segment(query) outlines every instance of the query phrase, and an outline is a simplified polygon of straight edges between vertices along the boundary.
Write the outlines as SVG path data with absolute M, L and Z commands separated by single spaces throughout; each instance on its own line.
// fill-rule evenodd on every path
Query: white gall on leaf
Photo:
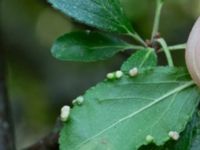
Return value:
M 75 104 L 82 105 L 84 101 L 84 97 L 82 96 L 77 97 L 74 101 L 73 99 L 72 103 Z
M 170 131 L 168 134 L 170 138 L 174 140 L 178 140 L 180 138 L 180 134 L 178 132 L 174 131 Z
M 154 137 L 150 135 L 147 135 L 146 138 L 147 143 L 152 143 L 154 141 Z
M 132 68 L 129 72 L 129 75 L 132 77 L 136 76 L 137 74 L 138 76 L 138 68 L 134 67 L 136 68 Z
M 116 71 L 115 73 L 115 77 L 119 79 L 120 78 L 123 76 L 123 72 L 119 70 L 120 71 Z
M 108 73 L 107 76 L 108 79 L 114 79 L 115 77 L 114 73 Z
M 70 112 L 70 107 L 66 105 L 62 107 L 61 110 L 61 114 L 60 115 L 61 121 L 66 122 L 68 120 Z

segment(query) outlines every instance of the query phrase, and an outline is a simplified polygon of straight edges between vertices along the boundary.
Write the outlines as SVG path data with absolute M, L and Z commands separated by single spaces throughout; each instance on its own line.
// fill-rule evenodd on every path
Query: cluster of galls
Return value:
M 66 105 L 62 107 L 61 110 L 60 117 L 61 121 L 66 122 L 68 120 L 70 113 L 70 107 Z M 121 71 L 119 70 L 113 73 L 108 73 L 107 75 L 107 79 L 111 79 L 109 80 L 115 79 L 119 79 L 125 74 Z M 79 105 L 79 106 L 83 104 L 84 100 L 84 97 L 82 96 L 77 97 L 75 100 L 72 101 L 73 105 Z M 129 75 L 132 77 L 136 76 L 138 73 L 138 69 L 136 68 L 134 68 L 129 71 Z
M 114 79 L 119 79 L 125 74 L 120 70 L 117 71 L 112 73 L 108 73 L 107 75 L 107 79 L 113 80 Z M 132 77 L 136 76 L 138 73 L 138 68 L 135 67 L 130 70 L 129 71 L 129 75 Z

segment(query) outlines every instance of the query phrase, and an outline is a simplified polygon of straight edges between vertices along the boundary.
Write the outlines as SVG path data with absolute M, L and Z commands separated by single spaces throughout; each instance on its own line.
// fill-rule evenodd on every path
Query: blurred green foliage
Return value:
M 83 29 L 87 27 L 75 23 L 72 19 L 68 18 L 51 8 L 49 4 L 44 0 L 3 0 L 0 7 L 2 36 L 4 49 L 7 53 L 8 71 L 8 84 L 9 94 L 12 104 L 13 111 L 16 129 L 16 134 L 17 144 L 19 149 L 34 142 L 47 133 L 52 127 L 60 111 L 60 107 L 65 104 L 70 104 L 73 99 L 84 92 L 88 88 L 104 78 L 106 73 L 117 69 L 125 57 L 120 55 L 117 56 L 108 61 L 87 64 L 67 62 L 60 62 L 56 60 L 51 56 L 50 51 L 51 44 L 58 36 L 70 31 L 79 29 L 79 27 Z M 186 42 L 189 33 L 194 21 L 200 13 L 200 0 L 166 0 L 166 4 L 163 11 L 161 22 L 161 35 L 165 37 L 169 45 L 177 44 Z M 151 32 L 153 20 L 155 4 L 155 0 L 121 0 L 123 6 L 128 16 L 136 30 L 145 38 L 149 38 Z M 184 52 L 177 52 L 173 54 L 177 65 L 184 65 L 184 59 L 179 56 L 183 56 Z M 160 64 L 166 63 L 161 54 Z

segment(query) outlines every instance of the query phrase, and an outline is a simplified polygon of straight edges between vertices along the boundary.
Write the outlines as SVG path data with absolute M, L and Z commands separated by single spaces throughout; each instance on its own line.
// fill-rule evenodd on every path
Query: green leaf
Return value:
M 59 140 L 61 150 L 102 150 L 106 149 L 113 150 L 137 150 L 142 145 L 147 143 L 145 139 L 148 134 L 154 137 L 154 142 L 158 145 L 162 145 L 165 141 L 169 140 L 168 133 L 171 131 L 175 131 L 179 132 L 183 131 L 189 119 L 192 115 L 199 101 L 200 96 L 199 89 L 194 84 L 188 76 L 188 72 L 183 69 L 157 67 L 159 68 L 145 70 L 136 77 L 131 77 L 124 75 L 121 79 L 115 80 L 106 80 L 86 92 L 84 96 L 84 103 L 80 106 L 76 105 L 72 110 L 68 122 L 66 122 L 61 132 L 61 136 Z
M 151 67 L 155 67 L 157 64 L 157 55 L 155 53 L 154 49 L 148 48 L 147 49 L 139 50 L 131 56 L 129 57 L 127 61 L 125 61 L 121 67 L 121 70 L 125 72 L 130 72 L 128 71 L 132 69 L 132 68 L 137 67 L 138 69 Z
M 124 33 L 132 32 L 133 30 L 122 9 L 120 5 L 120 4 L 119 0 L 48 0 L 55 8 L 60 10 L 64 13 L 83 23 L 108 31 Z
M 53 46 L 51 51 L 52 51 L 53 56 L 61 60 L 74 61 L 79 61 L 88 62 L 107 59 L 108 58 L 125 49 L 127 49 L 131 47 L 132 46 L 125 42 L 115 38 L 95 32 L 73 32 L 75 33 L 64 34 L 66 35 L 62 36 L 56 40 Z

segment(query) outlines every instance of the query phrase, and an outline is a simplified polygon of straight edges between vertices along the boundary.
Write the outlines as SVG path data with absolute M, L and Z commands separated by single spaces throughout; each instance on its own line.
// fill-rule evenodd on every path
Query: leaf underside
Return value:
M 48 0 L 55 8 L 60 10 L 67 15 L 83 23 L 108 31 L 114 32 L 125 33 L 132 32 L 133 30 L 121 7 L 120 4 L 119 0 Z
M 51 50 L 53 56 L 61 60 L 72 61 L 76 61 L 89 62 L 93 61 L 104 60 L 111 57 L 117 53 L 121 51 L 130 47 L 131 46 L 127 43 L 123 41 L 113 37 L 96 32 L 91 32 L 83 31 L 81 32 L 75 32 L 63 35 L 55 41 L 53 46 Z
M 136 77 L 129 77 L 128 75 L 124 75 L 120 80 L 106 80 L 86 92 L 84 96 L 84 102 L 82 106 L 76 106 L 72 109 L 69 120 L 65 124 L 61 132 L 60 141 L 60 150 L 101 150 L 105 149 L 114 150 L 136 150 L 141 146 L 148 143 L 144 140 L 148 134 L 154 137 L 154 143 L 157 145 L 161 145 L 169 139 L 168 135 L 169 131 L 175 131 L 179 132 L 183 131 L 187 123 L 191 117 L 200 98 L 198 89 L 191 81 L 187 73 L 184 69 L 176 68 L 165 68 L 160 67 L 153 69 L 149 69 L 141 73 Z

